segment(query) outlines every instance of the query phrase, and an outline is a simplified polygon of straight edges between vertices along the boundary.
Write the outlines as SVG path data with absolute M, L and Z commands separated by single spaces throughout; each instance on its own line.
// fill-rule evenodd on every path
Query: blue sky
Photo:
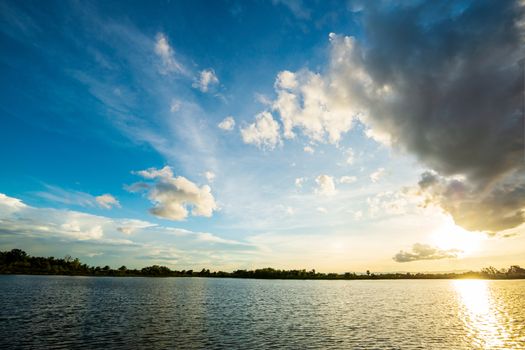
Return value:
M 231 269 L 270 266 L 282 268 L 314 268 L 327 271 L 361 271 L 369 267 L 383 271 L 451 270 L 477 268 L 490 264 L 525 263 L 525 250 L 516 248 L 523 239 L 523 162 L 518 150 L 523 137 L 510 132 L 517 121 L 515 75 L 519 57 L 521 4 L 404 2 L 378 3 L 283 1 L 101 2 L 0 2 L 0 76 L 0 141 L 2 164 L 0 175 L 0 249 L 20 247 L 35 255 L 74 255 L 91 264 L 142 266 L 155 263 L 177 268 Z M 478 59 L 482 36 L 486 38 L 487 60 Z M 481 113 L 472 98 L 491 102 Z M 479 83 L 489 80 L 500 82 L 500 91 Z M 493 13 L 488 25 L 480 25 Z

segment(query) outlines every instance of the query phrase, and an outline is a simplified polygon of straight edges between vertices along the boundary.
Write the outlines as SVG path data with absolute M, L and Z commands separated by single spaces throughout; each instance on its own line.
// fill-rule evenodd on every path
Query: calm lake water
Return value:
M 330 281 L 256 280 L 196 278 L 110 278 L 43 276 L 0 276 L 0 348 L 80 348 L 165 349 L 169 348 L 228 349 L 304 349 L 308 348 L 335 349 L 525 349 L 525 280 L 505 281 L 460 280 Z

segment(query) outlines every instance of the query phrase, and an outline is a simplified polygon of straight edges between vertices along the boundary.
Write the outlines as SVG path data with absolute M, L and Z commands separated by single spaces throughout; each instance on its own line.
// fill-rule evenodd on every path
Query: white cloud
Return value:
M 385 169 L 383 168 L 378 168 L 377 170 L 370 174 L 370 180 L 374 183 L 378 182 L 383 176 L 384 178 L 385 173 Z
M 278 112 L 284 127 L 283 135 L 287 138 L 295 138 L 294 128 L 300 130 L 310 139 L 317 142 L 323 142 L 338 143 L 343 133 L 347 132 L 352 126 L 353 119 L 359 112 L 354 108 L 349 108 L 349 104 L 337 100 L 339 94 L 334 94 L 334 87 L 322 75 L 303 70 L 296 73 L 286 72 L 281 72 L 277 77 L 275 85 L 278 98 L 273 103 L 274 110 Z
M 201 71 L 198 80 L 195 81 L 192 85 L 193 87 L 198 89 L 202 92 L 208 92 L 210 86 L 219 84 L 219 80 L 216 75 L 213 69 L 206 69 Z
M 163 74 L 165 74 L 174 72 L 179 73 L 187 73 L 184 67 L 175 57 L 174 52 L 170 45 L 166 36 L 162 33 L 157 33 L 154 51 L 161 59 L 162 63 L 162 67 L 159 71 Z
M 316 151 L 310 146 L 305 146 L 303 150 L 304 150 L 304 152 L 311 154 L 312 154 Z
M 157 225 L 146 221 L 131 219 L 119 219 L 83 213 L 78 211 L 31 207 L 18 199 L 0 193 L 0 230 L 4 235 L 5 243 L 17 247 L 21 242 L 31 253 L 38 254 L 40 248 L 58 255 L 74 252 L 78 256 L 93 257 L 104 255 L 103 264 L 131 264 L 137 266 L 144 266 L 144 262 L 139 260 L 149 259 L 148 264 L 157 263 L 159 256 L 153 257 L 157 251 L 175 250 L 176 245 L 178 253 L 178 267 L 192 268 L 196 265 L 207 266 L 218 266 L 225 261 L 219 257 L 226 254 L 235 258 L 249 257 L 254 249 L 253 244 L 225 238 L 206 232 L 194 232 L 182 229 Z M 229 260 L 229 268 L 234 268 Z
M 345 184 L 349 184 L 354 183 L 357 179 L 357 177 L 353 176 L 343 176 L 339 178 L 339 183 Z
M 289 71 L 282 71 L 278 73 L 275 83 L 275 86 L 279 89 L 286 89 L 290 90 L 294 89 L 298 87 L 298 82 L 295 74 Z
M 0 204 L 1 212 L 7 212 L 11 213 L 19 210 L 26 207 L 26 205 L 19 199 L 7 196 L 5 194 L 1 193 L 0 194 Z
M 321 213 L 325 214 L 329 212 L 328 211 L 326 208 L 322 207 L 317 207 L 316 210 Z
M 204 174 L 204 175 L 208 182 L 209 183 L 213 182 L 216 176 L 216 174 L 211 171 L 206 171 Z
M 221 121 L 218 125 L 219 128 L 226 131 L 230 131 L 234 129 L 235 125 L 235 121 L 233 117 L 231 116 L 227 116 L 226 118 Z
M 318 185 L 318 188 L 316 189 L 316 193 L 320 195 L 327 196 L 331 196 L 335 194 L 336 192 L 333 176 L 323 175 L 319 175 L 315 180 Z
M 295 186 L 299 188 L 303 188 L 302 187 L 304 183 L 307 179 L 306 177 L 299 177 L 301 178 L 296 178 L 295 181 Z
M 253 144 L 260 148 L 272 149 L 281 142 L 280 135 L 280 126 L 273 118 L 272 114 L 268 112 L 262 112 L 255 117 L 255 122 L 249 125 L 245 128 L 241 129 L 241 135 L 244 142 L 248 144 Z
M 95 197 L 96 201 L 101 207 L 106 209 L 110 209 L 113 207 L 119 207 L 121 206 L 119 202 L 115 197 L 110 194 L 105 194 Z
M 171 167 L 167 166 L 161 169 L 152 168 L 136 172 L 135 173 L 147 179 L 157 180 L 149 190 L 148 197 L 155 205 L 149 210 L 153 215 L 164 218 L 177 221 L 186 219 L 189 215 L 211 217 L 213 213 L 217 208 L 215 200 L 211 192 L 211 188 L 207 185 L 200 187 L 184 177 L 180 176 L 174 177 Z

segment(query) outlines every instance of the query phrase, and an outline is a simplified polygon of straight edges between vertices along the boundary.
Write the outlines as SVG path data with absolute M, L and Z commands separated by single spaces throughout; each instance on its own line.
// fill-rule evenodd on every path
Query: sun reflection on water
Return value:
M 509 337 L 509 333 L 503 320 L 500 320 L 500 312 L 501 308 L 491 294 L 489 286 L 489 281 L 483 280 L 455 280 L 453 283 L 461 304 L 460 317 L 467 327 L 469 342 L 478 348 L 489 349 L 503 349 Z

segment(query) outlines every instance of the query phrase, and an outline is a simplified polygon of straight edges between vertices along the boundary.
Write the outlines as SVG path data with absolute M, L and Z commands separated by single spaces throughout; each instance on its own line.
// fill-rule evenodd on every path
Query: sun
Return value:
M 432 243 L 439 248 L 444 250 L 457 249 L 462 252 L 458 255 L 461 257 L 469 255 L 478 250 L 482 243 L 486 239 L 486 235 L 481 232 L 474 232 L 468 231 L 456 225 L 451 218 L 447 218 L 446 221 L 431 234 Z

